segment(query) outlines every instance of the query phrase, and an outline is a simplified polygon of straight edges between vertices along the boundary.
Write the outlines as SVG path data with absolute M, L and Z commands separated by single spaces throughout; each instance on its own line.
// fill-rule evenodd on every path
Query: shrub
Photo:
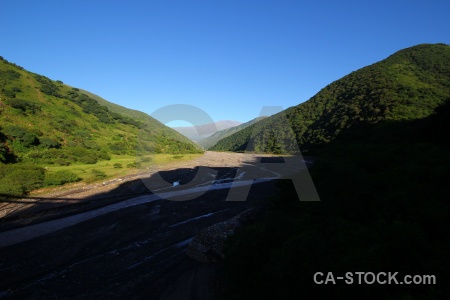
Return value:
M 127 164 L 127 168 L 139 168 L 143 165 L 139 162 L 135 162 Z
M 25 194 L 26 194 L 25 191 L 24 186 L 20 185 L 15 182 L 14 178 L 8 177 L 6 178 L 2 178 L 0 181 L 0 200 L 6 199 L 9 196 L 21 196 Z
M 4 89 L 3 88 L 2 92 L 6 97 L 11 98 L 15 98 L 16 96 L 16 95 L 13 91 Z
M 14 195 L 17 196 L 24 195 L 35 189 L 42 187 L 45 171 L 44 169 L 38 166 L 31 164 L 11 164 L 5 165 L 0 163 L 0 194 Z
M 118 155 L 122 154 L 126 154 L 127 150 L 125 145 L 122 143 L 114 143 L 116 144 L 111 144 L 109 147 L 111 151 L 115 154 L 119 154 Z
M 57 130 L 66 133 L 70 133 L 77 127 L 77 123 L 73 120 L 68 119 L 61 117 L 55 117 L 50 123 L 51 126 Z
M 50 148 L 60 148 L 61 146 L 58 142 L 50 138 L 43 137 L 45 138 L 40 138 L 39 141 L 41 147 L 49 149 Z
M 91 140 L 85 140 L 83 143 L 86 148 L 99 151 L 100 150 L 100 146 L 95 142 Z
M 48 78 L 44 76 L 38 75 L 36 74 L 35 76 L 37 81 L 41 83 L 40 91 L 48 95 L 51 95 L 57 97 L 61 97 L 61 95 L 57 92 L 59 91 L 59 87 L 51 80 Z
M 17 158 L 14 154 L 12 150 L 8 144 L 4 142 L 8 139 L 7 138 L 0 130 L 0 164 L 1 162 L 8 163 L 8 162 L 11 163 L 16 162 Z
M 48 186 L 61 185 L 67 183 L 76 182 L 80 180 L 80 178 L 74 173 L 66 170 L 63 170 L 52 173 L 47 173 L 44 180 L 44 185 Z
M 63 158 L 67 159 L 69 157 L 67 152 L 62 149 L 51 148 L 47 150 L 46 149 L 44 153 L 43 151 L 42 158 L 49 159 L 58 159 Z
M 122 168 L 122 164 L 120 163 L 114 163 L 113 167 L 114 165 L 114 168 Z
M 41 110 L 41 106 L 27 100 L 17 99 L 9 99 L 7 102 L 11 107 L 22 110 L 24 112 L 28 111 L 29 112 L 34 113 Z
M 62 158 L 59 158 L 55 160 L 54 163 L 62 166 L 68 166 L 72 163 L 71 162 L 67 160 Z
M 25 167 L 22 169 L 16 170 L 10 173 L 10 177 L 15 179 L 17 183 L 23 186 L 25 192 L 29 192 L 33 190 L 41 187 L 43 182 L 44 176 L 44 169 L 37 167 L 30 167 L 29 168 Z
M 111 160 L 111 158 L 109 154 L 105 151 L 101 151 L 97 153 L 98 157 L 98 159 L 105 160 Z
M 106 173 L 105 173 L 102 171 L 96 169 L 92 169 L 91 172 L 95 177 L 100 178 L 105 178 L 107 176 Z
M 21 77 L 21 74 L 13 70 L 7 70 L 5 71 L 0 71 L 0 78 L 3 79 L 10 81 L 17 79 Z
M 18 148 L 27 148 L 33 145 L 38 145 L 39 141 L 36 136 L 36 133 L 28 130 L 25 128 L 13 125 L 10 125 L 3 129 L 4 134 L 8 137 L 13 141 L 15 141 L 15 146 Z
M 96 164 L 97 162 L 97 157 L 95 155 L 91 154 L 84 156 L 78 158 L 80 162 L 87 164 Z
M 93 182 L 97 180 L 99 180 L 107 177 L 106 173 L 105 173 L 102 171 L 96 169 L 92 169 L 91 172 L 91 176 L 85 179 L 87 180 L 84 180 L 88 183 Z

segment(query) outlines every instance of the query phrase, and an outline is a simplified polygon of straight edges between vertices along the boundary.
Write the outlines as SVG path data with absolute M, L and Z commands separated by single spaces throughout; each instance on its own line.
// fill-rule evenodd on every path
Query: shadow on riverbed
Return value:
M 62 197 L 13 197 L 6 194 L 7 199 L 2 201 L 0 205 L 1 209 L 12 203 L 19 203 L 24 205 L 10 211 L 7 215 L 0 219 L 0 231 L 7 230 L 67 216 L 99 208 L 128 199 L 140 196 L 173 191 L 185 190 L 198 187 L 214 189 L 219 185 L 241 180 L 250 180 L 262 178 L 273 178 L 274 174 L 260 168 L 260 163 L 284 163 L 283 157 L 264 157 L 254 156 L 255 162 L 246 162 L 243 166 L 221 167 L 198 166 L 194 168 L 180 168 L 172 170 L 160 171 L 149 176 L 124 182 L 105 192 L 100 192 L 84 198 Z M 118 180 L 111 180 L 90 188 L 93 189 L 100 188 L 109 183 L 116 183 Z M 87 191 L 85 189 L 81 189 L 75 193 Z M 230 187 L 224 189 L 228 191 Z
M 259 170 L 257 164 L 248 163 L 243 166 L 214 168 L 201 166 L 192 169 L 184 168 L 160 172 L 144 178 L 122 183 L 110 191 L 97 194 L 77 202 L 58 202 L 65 200 L 45 199 L 31 207 L 4 218 L 1 233 L 4 247 L 0 247 L 0 255 L 3 259 L 2 271 L 5 279 L 0 284 L 0 290 L 16 298 L 32 297 L 38 299 L 84 296 L 103 298 L 107 296 L 157 299 L 167 293 L 179 299 L 185 288 L 190 294 L 212 290 L 210 280 L 215 271 L 209 270 L 204 277 L 199 275 L 203 265 L 189 258 L 186 253 L 190 241 L 206 228 L 231 219 L 255 207 L 267 207 L 269 196 L 278 192 L 277 181 L 273 180 L 238 186 L 232 192 L 243 196 L 245 201 L 226 201 L 231 179 L 249 182 L 252 169 Z M 157 180 L 156 176 L 163 178 L 169 189 L 163 191 L 164 195 L 169 191 L 189 191 L 198 186 L 208 189 L 196 198 L 188 201 L 169 201 L 158 197 L 148 189 L 144 182 Z M 121 206 L 117 209 L 99 214 L 111 206 Z M 274 176 L 266 171 L 261 171 L 261 176 Z M 7 243 L 8 238 L 15 239 L 22 234 L 19 240 Z

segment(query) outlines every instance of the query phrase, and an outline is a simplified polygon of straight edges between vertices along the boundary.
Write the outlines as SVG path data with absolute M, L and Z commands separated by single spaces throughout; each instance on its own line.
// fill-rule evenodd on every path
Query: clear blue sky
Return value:
M 326 85 L 355 70 L 380 60 L 401 49 L 421 43 L 450 43 L 450 0 L 418 1 L 413 0 L 403 1 L 266 1 L 226 0 L 194 1 L 80 0 L 41 1 L 2 0 L 0 4 L 0 55 L 26 69 L 92 92 L 112 102 L 150 114 L 158 108 L 171 104 L 192 104 L 204 110 L 216 121 L 229 119 L 244 122 L 258 116 L 262 106 L 280 105 L 286 108 L 306 101 Z

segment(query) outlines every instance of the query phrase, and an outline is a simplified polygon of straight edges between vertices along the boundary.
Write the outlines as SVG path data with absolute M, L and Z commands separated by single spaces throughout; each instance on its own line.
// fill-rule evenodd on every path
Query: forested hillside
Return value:
M 0 57 L 0 194 L 21 194 L 43 185 L 45 171 L 39 167 L 45 165 L 69 165 L 77 163 L 94 164 L 98 161 L 109 159 L 111 155 L 136 155 L 137 151 L 153 153 L 191 153 L 200 151 L 197 146 L 173 130 L 144 114 L 132 111 L 105 101 L 99 102 L 96 96 L 66 85 L 60 81 L 54 81 L 44 76 L 30 72 Z M 68 180 L 76 180 L 72 173 Z M 18 176 L 24 179 L 17 180 Z
M 283 143 L 294 139 L 300 146 L 301 151 L 306 153 L 325 145 L 350 128 L 364 124 L 375 124 L 382 120 L 409 120 L 427 117 L 450 95 L 450 46 L 443 44 L 422 44 L 399 51 L 384 60 L 351 73 L 327 86 L 309 100 L 305 102 L 259 122 L 220 141 L 211 150 L 270 152 L 291 152 L 296 150 L 296 146 L 289 142 Z M 281 121 L 285 115 L 290 123 Z
M 290 109 L 286 112 L 292 124 L 306 127 L 295 127 L 296 134 L 303 132 L 304 136 L 297 136 L 306 148 L 326 144 L 316 151 L 317 159 L 309 170 L 321 201 L 317 202 L 302 202 L 302 195 L 296 193 L 290 180 L 278 182 L 280 193 L 272 197 L 273 210 L 265 217 L 228 240 L 226 269 L 229 291 L 225 299 L 294 299 L 303 297 L 309 299 L 447 299 L 450 294 L 449 282 L 450 222 L 449 184 L 450 148 L 448 133 L 450 127 L 449 66 L 449 45 L 421 45 L 398 52 L 384 61 L 353 73 L 327 87 L 306 103 Z M 392 283 L 357 281 L 356 272 L 391 272 L 398 275 Z M 422 284 L 404 284 L 404 275 L 434 275 L 435 283 Z M 331 273 L 335 282 L 330 281 L 326 284 L 316 284 L 313 277 L 318 272 L 324 273 L 323 280 Z M 354 281 L 339 281 L 337 276 L 347 276 L 349 271 Z M 265 123 L 275 125 L 276 117 L 260 121 Z
M 450 125 L 450 98 L 430 116 L 420 120 L 383 121 L 348 131 L 319 151 L 319 158 L 314 164 L 310 172 L 320 197 L 321 202 L 301 202 L 302 195 L 297 195 L 289 179 L 279 183 L 280 193 L 271 198 L 275 208 L 266 217 L 229 240 L 226 265 L 230 290 L 227 299 L 294 299 L 300 296 L 309 299 L 345 298 L 350 299 L 447 299 L 450 294 L 449 281 L 450 221 L 449 217 L 450 209 L 449 196 L 450 142 L 447 136 Z M 436 284 L 405 285 L 395 284 L 358 284 L 355 272 L 398 272 L 397 280 L 401 281 L 406 274 L 436 275 Z M 336 279 L 336 284 L 315 284 L 313 280 L 315 272 L 324 272 L 323 280 L 329 271 L 335 276 L 343 276 L 348 272 L 352 272 L 355 280 L 351 285 Z

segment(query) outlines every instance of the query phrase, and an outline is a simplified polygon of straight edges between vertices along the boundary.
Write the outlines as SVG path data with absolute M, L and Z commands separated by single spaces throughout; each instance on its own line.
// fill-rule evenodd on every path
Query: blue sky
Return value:
M 40 1 L 2 0 L 0 7 L 0 55 L 26 69 L 92 92 L 112 102 L 150 114 L 165 105 L 178 104 L 190 104 L 203 109 L 215 120 L 233 120 L 244 122 L 259 116 L 262 106 L 281 106 L 285 108 L 304 102 L 326 85 L 355 70 L 378 61 L 401 49 L 422 43 L 450 43 L 450 1 L 395 1 L 244 1 L 193 1 L 81 0 Z M 186 122 L 173 122 L 169 125 L 184 125 Z

